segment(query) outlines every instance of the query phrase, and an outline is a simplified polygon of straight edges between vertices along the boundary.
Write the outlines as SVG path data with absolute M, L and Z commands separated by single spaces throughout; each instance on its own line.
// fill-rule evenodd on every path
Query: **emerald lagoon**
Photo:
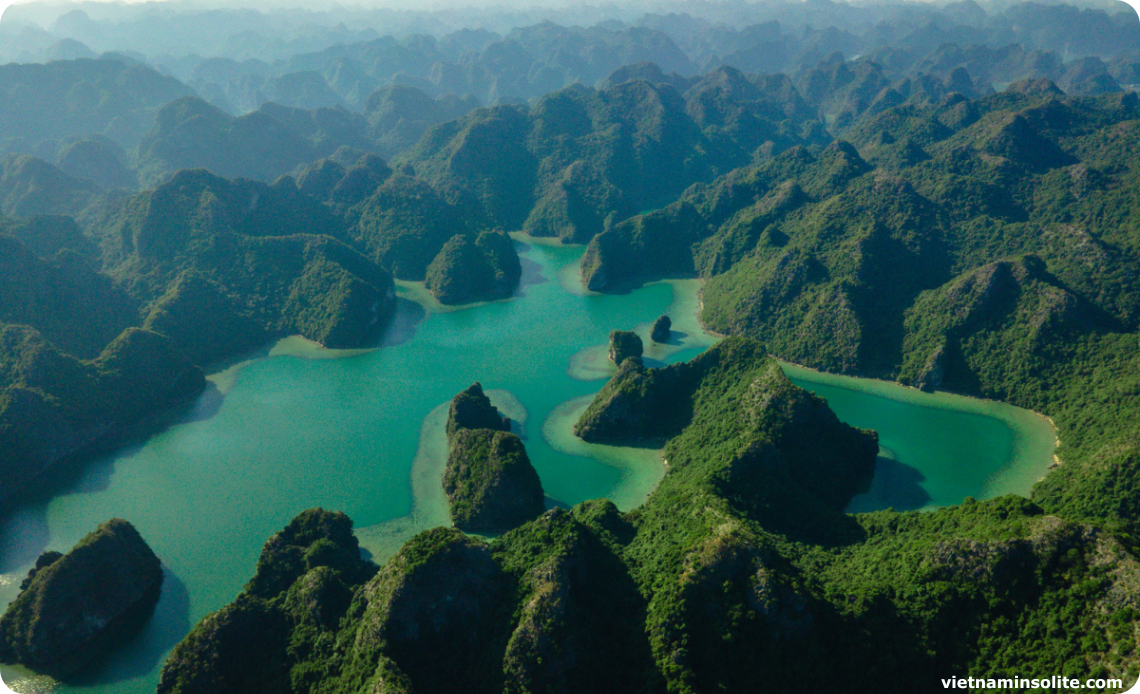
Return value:
M 179 422 L 144 441 L 88 463 L 62 486 L 0 517 L 0 601 L 5 606 L 16 596 L 20 582 L 42 550 L 66 551 L 101 522 L 115 516 L 131 520 L 164 563 L 166 576 L 160 601 L 146 628 L 94 671 L 66 685 L 7 666 L 2 676 L 17 692 L 153 693 L 165 655 L 202 616 L 230 602 L 252 575 L 262 544 L 300 511 L 316 506 L 345 512 L 354 519 L 363 549 L 381 563 L 418 531 L 449 522 L 440 482 L 446 455 L 444 424 L 451 396 L 478 380 L 496 405 L 512 419 L 546 490 L 548 506 L 569 506 L 590 498 L 609 497 L 624 511 L 638 506 L 666 471 L 658 448 L 588 445 L 573 437 L 570 427 L 615 369 L 605 358 L 608 332 L 634 328 L 645 340 L 648 365 L 688 360 L 716 342 L 696 321 L 699 283 L 695 280 L 655 282 L 621 295 L 596 295 L 582 291 L 575 271 L 583 249 L 519 239 L 525 275 L 513 299 L 450 310 L 435 303 L 419 284 L 399 283 L 399 312 L 379 348 L 335 352 L 294 337 L 212 374 L 212 385 Z M 1013 492 L 1026 494 L 1052 461 L 1055 433 L 1045 418 L 1004 404 L 942 394 L 926 394 L 894 384 L 827 375 L 785 364 L 794 382 L 825 397 L 842 420 L 879 431 L 882 450 L 871 491 L 853 500 L 849 511 L 925 509 Z M 662 312 L 672 316 L 674 333 L 668 345 L 656 345 L 647 340 L 651 324 Z

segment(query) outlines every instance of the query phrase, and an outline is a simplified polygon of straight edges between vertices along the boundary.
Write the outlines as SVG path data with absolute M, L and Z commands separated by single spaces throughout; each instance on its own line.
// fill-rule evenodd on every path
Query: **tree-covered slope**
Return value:
M 826 134 L 794 120 L 805 116 L 794 92 L 778 80 L 748 79 L 735 70 L 724 69 L 695 84 L 682 96 L 671 85 L 634 79 L 599 91 L 574 86 L 541 98 L 531 110 L 506 106 L 477 110 L 459 120 L 432 128 L 401 160 L 413 164 L 418 175 L 445 190 L 456 188 L 475 196 L 488 219 L 504 228 L 584 243 L 616 220 L 671 202 L 688 186 L 749 162 L 753 151 L 768 141 L 779 150 L 793 144 L 826 141 Z
M 0 67 L 0 150 L 30 153 L 43 141 L 59 142 L 71 137 L 84 137 L 94 133 L 105 135 L 127 149 L 134 147 L 153 121 L 156 113 L 162 105 L 191 93 L 190 89 L 176 79 L 133 61 L 109 58 L 105 59 L 56 60 L 45 64 L 27 63 L 9 63 Z
M 555 509 L 487 543 L 441 527 L 416 535 L 370 580 L 321 595 L 309 587 L 316 581 L 313 565 L 262 554 L 257 576 L 236 602 L 203 620 L 167 660 L 161 693 L 261 691 L 303 693 L 378 692 L 763 691 L 820 691 L 841 671 L 854 686 L 894 692 L 930 692 L 947 673 L 1008 677 L 1027 668 L 1084 677 L 1134 676 L 1138 669 L 1135 652 L 1138 570 L 1129 541 L 1097 527 L 1060 520 L 1027 500 L 1009 497 L 926 513 L 843 515 L 843 506 L 868 481 L 877 449 L 875 436 L 840 423 L 822 400 L 790 384 L 775 361 L 753 340 L 731 337 L 692 362 L 645 373 L 631 358 L 584 415 L 583 423 L 642 413 L 668 440 L 663 452 L 669 471 L 642 507 L 623 515 L 607 500 L 585 502 L 568 511 Z M 629 379 L 655 376 L 663 387 L 627 388 Z M 306 615 L 333 612 L 340 617 L 316 627 Z M 256 678 L 233 665 L 244 648 Z M 293 596 L 303 591 L 313 596 L 304 613 Z M 266 573 L 284 578 L 262 595 Z M 662 400 L 690 404 L 676 409 L 657 407 Z M 255 633 L 258 648 L 244 640 Z
M 827 370 L 889 378 L 1001 399 L 1050 414 L 1058 423 L 1065 465 L 1038 488 L 1038 497 L 1053 511 L 1136 520 L 1128 497 L 1135 458 L 1136 405 L 1131 370 L 1135 362 L 1137 275 L 1140 243 L 1130 211 L 1135 207 L 1137 101 L 1134 94 L 1068 98 L 1047 81 L 1027 81 L 976 101 L 953 95 L 934 105 L 904 104 L 867 117 L 847 130 L 852 143 L 837 143 L 817 155 L 797 148 L 689 191 L 677 204 L 622 223 L 593 240 L 582 261 L 583 280 L 594 290 L 659 276 L 704 276 L 702 320 L 713 330 L 756 337 L 781 357 Z
M 155 117 L 154 124 L 138 144 L 137 159 L 140 180 L 149 185 L 161 182 L 172 173 L 186 168 L 206 168 L 217 175 L 271 181 L 300 165 L 328 155 L 343 145 L 353 146 L 364 140 L 359 132 L 364 126 L 362 117 L 326 108 L 315 114 L 280 107 L 264 109 L 236 118 L 194 96 L 187 96 L 164 105 Z M 335 136 L 348 129 L 351 141 L 346 142 Z
M 277 335 L 298 333 L 328 345 L 358 345 L 384 324 L 393 304 L 392 276 L 329 233 L 344 236 L 342 221 L 316 200 L 300 192 L 288 177 L 271 186 L 247 181 L 228 181 L 201 170 L 181 172 L 161 187 L 126 200 L 102 238 L 106 270 L 148 308 L 146 323 L 190 340 L 184 347 L 198 359 L 216 358 L 246 343 Z M 227 328 L 244 324 L 254 331 L 235 334 Z

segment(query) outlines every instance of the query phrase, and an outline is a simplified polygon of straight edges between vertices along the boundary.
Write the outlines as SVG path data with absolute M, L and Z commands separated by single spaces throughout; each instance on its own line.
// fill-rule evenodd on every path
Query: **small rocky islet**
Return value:
M 538 516 L 543 511 L 545 496 L 537 473 L 531 464 L 521 439 L 510 431 L 510 420 L 499 413 L 482 390 L 481 384 L 476 383 L 457 395 L 452 401 L 447 424 L 449 455 L 442 483 L 448 500 L 453 524 L 462 530 L 484 532 L 504 532 Z
M 51 551 L 43 553 L 22 584 L 20 593 L 0 619 L 0 662 L 24 665 L 32 670 L 62 678 L 71 676 L 97 657 L 118 638 L 133 633 L 150 614 L 158 599 L 163 579 L 162 563 L 130 523 L 118 518 L 107 521 L 86 536 L 67 554 Z

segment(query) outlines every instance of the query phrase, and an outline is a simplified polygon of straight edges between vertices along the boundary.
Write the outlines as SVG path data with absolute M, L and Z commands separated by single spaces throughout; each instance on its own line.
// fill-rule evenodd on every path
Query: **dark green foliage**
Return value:
M 56 462 L 92 444 L 114 438 L 129 427 L 188 400 L 206 387 L 202 370 L 189 362 L 166 337 L 143 329 L 128 328 L 92 360 L 82 361 L 59 351 L 31 327 L 5 326 L 0 327 L 0 456 L 3 496 L 12 495 Z
M 19 241 L 0 236 L 0 322 L 32 326 L 58 348 L 76 356 L 93 357 L 126 328 L 137 320 L 137 303 L 75 252 L 65 251 L 48 259 L 38 258 Z M 58 223 L 53 219 L 38 218 L 14 231 L 21 236 L 27 236 L 46 245 L 51 243 L 52 228 Z M 66 230 L 70 225 L 58 224 Z
M 487 429 L 462 429 L 451 437 L 449 458 L 443 479 L 443 486 L 449 502 L 452 521 L 459 529 L 481 532 L 503 532 L 537 516 L 543 510 L 545 496 L 538 476 L 530 462 L 521 439 L 515 434 Z
M 303 512 L 266 543 L 258 563 L 257 573 L 235 602 L 204 618 L 168 657 L 158 688 L 158 692 L 250 692 L 277 693 L 289 690 L 290 683 L 311 681 L 313 673 L 306 661 L 326 658 L 338 624 L 349 609 L 353 591 L 376 573 L 376 567 L 360 558 L 358 543 L 352 532 L 352 522 L 345 514 L 312 509 Z
M 627 359 L 634 358 L 640 359 L 643 353 L 643 346 L 640 336 L 633 332 L 616 330 L 610 333 L 608 354 L 609 360 L 620 367 Z
M 477 218 L 470 215 L 468 205 L 450 203 L 435 189 L 423 180 L 397 173 L 389 178 L 350 213 L 349 218 L 356 220 L 354 233 L 358 241 L 376 261 L 400 279 L 419 280 L 424 279 L 428 267 L 447 242 L 458 234 L 470 233 L 476 228 Z
M 452 399 L 446 428 L 449 441 L 449 455 L 442 483 L 449 502 L 452 520 L 456 527 L 466 530 L 484 532 L 503 532 L 537 516 L 544 508 L 544 495 L 539 478 L 530 462 L 521 439 L 510 432 L 510 420 L 500 414 L 483 392 L 480 383 L 475 383 Z
M 521 276 L 521 264 L 511 238 L 501 231 L 485 231 L 473 240 L 468 236 L 460 234 L 453 237 L 446 243 L 427 269 L 425 285 L 441 303 L 448 304 L 464 303 L 480 299 L 509 296 L 514 290 Z
M 156 184 L 180 169 L 205 168 L 221 176 L 273 180 L 300 164 L 320 158 L 323 153 L 309 139 L 262 110 L 235 118 L 194 96 L 187 96 L 164 105 L 157 115 L 153 128 L 139 141 L 137 158 L 140 181 L 148 185 Z
M 668 315 L 661 315 L 655 322 L 651 331 L 651 338 L 654 342 L 661 343 L 666 343 L 670 338 L 672 322 Z
M 405 689 L 419 691 L 450 691 L 495 692 L 502 690 L 501 657 L 510 629 L 514 578 L 499 568 L 485 544 L 454 529 L 438 528 L 421 533 L 407 543 L 367 585 L 357 593 L 342 632 L 347 649 L 342 660 L 335 665 L 342 674 L 319 691 L 336 692 L 360 691 L 364 686 L 390 686 L 389 681 L 403 679 L 395 673 L 404 673 L 411 686 L 400 684 Z M 440 595 L 452 596 L 450 600 L 439 600 Z
M 419 89 L 401 84 L 394 84 L 374 91 L 368 98 L 364 108 L 364 114 L 368 121 L 368 131 L 386 157 L 395 155 L 413 146 L 430 127 L 459 118 L 479 106 L 478 100 L 469 94 L 461 98 L 457 97 L 433 99 Z
M 244 180 L 228 181 L 202 170 L 186 170 L 155 190 L 107 200 L 106 211 L 92 218 L 95 240 L 81 232 L 72 217 L 37 217 L 21 222 L 4 222 L 0 243 L 0 330 L 0 443 L 0 466 L 5 497 L 55 462 L 101 441 L 113 440 L 125 431 L 200 392 L 205 383 L 197 366 L 253 349 L 275 337 L 298 334 L 331 347 L 356 347 L 371 341 L 385 326 L 395 301 L 391 275 L 337 238 L 348 240 L 347 223 L 337 210 L 300 191 L 288 176 L 271 185 Z M 380 175 L 384 169 L 365 159 L 355 168 Z M 26 240 L 41 258 L 16 239 Z
M 84 137 L 92 133 L 101 133 L 125 148 L 133 147 L 152 122 L 159 107 L 174 99 L 190 94 L 191 90 L 173 77 L 163 75 L 144 65 L 133 61 L 79 59 L 54 61 L 43 64 L 22 61 L 0 66 L 0 93 L 5 104 L 0 124 L 0 140 L 19 138 L 35 143 L 45 140 L 63 140 L 69 137 Z
M 1020 48 L 957 48 L 934 22 L 907 40 L 936 50 L 886 48 L 853 63 L 834 55 L 797 75 L 747 76 L 728 66 L 688 79 L 645 64 L 614 73 L 601 92 L 575 86 L 523 106 L 470 110 L 470 100 L 435 101 L 402 86 L 376 94 L 365 116 L 271 105 L 237 120 L 190 99 L 169 105 L 140 153 L 151 179 L 190 162 L 267 178 L 322 156 L 271 186 L 184 172 L 95 225 L 106 269 L 125 290 L 110 290 L 67 249 L 85 239 L 61 220 L 4 225 L 35 252 L 13 249 L 12 297 L 0 336 L 0 463 L 24 476 L 58 452 L 43 446 L 105 423 L 77 403 L 97 403 L 120 421 L 156 405 L 159 375 L 176 375 L 181 393 L 200 381 L 170 343 L 198 361 L 233 353 L 276 335 L 297 331 L 328 344 L 358 345 L 388 310 L 392 274 L 426 283 L 445 302 L 509 295 L 518 279 L 518 257 L 500 227 L 589 244 L 581 266 L 587 288 L 615 289 L 656 277 L 705 277 L 703 320 L 714 330 L 739 335 L 689 363 L 653 370 L 617 349 L 620 367 L 578 424 L 586 440 L 664 439 L 668 473 L 644 505 L 625 515 L 603 500 L 545 514 L 487 545 L 448 528 L 420 533 L 371 581 L 343 515 L 305 513 L 267 544 L 255 577 L 237 602 L 205 619 L 171 657 L 159 691 L 339 693 L 434 691 L 823 691 L 839 672 L 859 691 L 932 691 L 942 674 L 1057 673 L 1135 678 L 1139 571 L 1130 534 L 1137 519 L 1140 286 L 1134 160 L 1140 106 L 1134 94 L 1068 98 L 1047 80 L 1023 81 L 996 95 L 987 84 L 1011 75 L 1060 76 L 1067 89 L 1088 94 L 1115 91 L 1102 63 Z M 871 479 L 876 438 L 838 422 L 823 402 L 790 385 L 758 340 L 774 354 L 813 366 L 1004 399 L 1051 414 L 1059 425 L 1064 463 L 1036 487 L 1033 503 L 1014 496 L 927 513 L 844 515 L 842 509 Z M 539 514 L 542 489 L 520 441 L 475 384 L 452 402 L 448 487 L 457 524 L 478 525 L 485 505 L 516 469 L 528 508 L 495 531 Z M 567 30 L 547 25 L 517 31 L 508 41 L 466 36 L 472 51 L 460 66 L 439 51 L 430 85 L 480 85 L 496 98 L 559 79 L 611 58 L 583 57 L 607 29 Z M 5 211 L 79 214 L 93 220 L 95 189 L 35 159 L 9 159 L 2 188 Z M 778 25 L 757 25 L 727 44 L 725 29 L 707 27 L 691 41 L 737 65 L 781 64 L 857 38 L 840 30 L 784 35 Z M 145 312 L 145 327 L 104 346 L 130 324 L 112 301 L 76 329 L 56 307 L 83 290 Z M 123 177 L 96 139 L 62 151 L 64 170 L 104 182 Z M 433 39 L 369 45 L 371 69 L 396 72 L 437 48 Z M 329 98 L 323 79 L 299 63 L 270 86 L 295 100 Z M 367 151 L 377 139 L 394 150 L 436 124 L 393 171 Z M 329 83 L 365 85 L 357 58 L 347 58 Z M 1033 36 L 1032 12 L 1014 8 L 1015 23 Z M 79 287 L 58 292 L 56 279 L 66 275 Z M 655 30 L 629 30 L 649 43 Z M 683 21 L 650 16 L 649 25 Z
M 308 605 L 304 613 L 256 635 L 261 647 L 251 654 L 259 680 L 295 694 L 346 694 L 362 691 L 680 691 L 821 691 L 842 671 L 857 687 L 894 692 L 932 691 L 945 672 L 1004 677 L 1024 667 L 1079 676 L 1135 676 L 1136 590 L 1140 569 L 1126 538 L 1048 515 L 1029 500 L 1010 496 L 926 513 L 843 515 L 840 509 L 868 482 L 876 450 L 874 435 L 839 423 L 821 400 L 790 384 L 777 363 L 752 340 L 731 337 L 692 362 L 647 372 L 632 359 L 606 388 L 628 382 L 635 370 L 648 383 L 671 381 L 673 408 L 659 408 L 669 471 L 641 508 L 623 515 L 607 500 L 587 501 L 568 512 L 556 508 L 486 544 L 444 527 L 417 534 L 370 582 L 356 588 L 337 630 L 323 610 L 346 604 L 351 584 L 303 570 L 305 558 L 324 552 L 322 539 L 303 551 L 273 553 L 295 578 L 284 605 Z M 181 686 L 159 691 L 235 691 L 257 683 L 217 684 L 247 646 L 210 626 L 229 615 L 260 615 L 265 610 L 245 595 L 198 627 L 171 657 L 164 685 L 184 663 L 200 662 L 197 678 L 216 689 Z M 457 436 L 510 437 L 504 432 L 462 429 Z M 688 417 L 667 421 L 668 413 L 686 409 Z
M 170 285 L 165 294 L 156 300 L 145 320 L 144 327 L 170 337 L 191 360 L 200 364 L 207 364 L 226 356 L 253 349 L 267 341 L 272 335 L 269 329 L 246 314 L 241 301 L 199 272 L 189 269 L 178 276 Z
M 506 432 L 510 431 L 510 420 L 500 414 L 483 392 L 481 384 L 477 382 L 455 396 L 451 402 L 446 429 L 448 437 L 452 439 L 461 429 L 487 429 Z
M 581 243 L 606 230 L 613 221 L 671 202 L 690 185 L 747 163 L 753 151 L 767 140 L 777 151 L 796 144 L 825 141 L 826 137 L 803 139 L 787 121 L 788 88 L 777 80 L 755 84 L 729 68 L 693 85 L 683 98 L 671 86 L 635 80 L 616 84 L 600 92 L 575 86 L 543 97 L 528 111 L 507 107 L 476 110 L 460 120 L 435 127 L 401 159 L 413 163 L 418 174 L 441 188 L 461 190 L 476 197 L 491 224 Z
M 60 676 L 70 674 L 93 658 L 111 633 L 139 627 L 138 619 L 146 617 L 157 600 L 163 576 L 160 562 L 131 524 L 121 519 L 111 519 L 86 536 L 66 556 L 55 553 L 41 557 L 19 595 L 0 619 L 0 661 L 23 664 L 34 670 Z
M 358 584 L 370 577 L 373 569 L 360 558 L 358 542 L 352 532 L 353 523 L 345 514 L 310 508 L 298 515 L 282 530 L 269 539 L 263 547 L 256 574 L 246 587 L 246 592 L 253 596 L 271 599 L 286 591 L 302 574 L 322 566 L 335 570 L 350 584 Z
M 601 500 L 580 505 L 570 513 L 555 508 L 535 521 L 504 536 L 491 547 L 495 557 L 518 580 L 517 621 L 502 658 L 505 692 L 659 691 L 664 683 L 655 671 L 643 631 L 646 604 L 620 558 L 621 548 L 607 528 L 615 528 L 623 522 L 612 504 Z
M 91 181 L 104 190 L 125 189 L 135 189 L 138 184 L 137 177 L 128 165 L 126 152 L 115 142 L 105 137 L 93 136 L 73 143 L 59 154 L 59 168 L 68 175 Z
M 769 527 L 790 534 L 807 530 L 821 515 L 842 511 L 851 497 L 869 486 L 878 448 L 875 433 L 859 431 L 839 422 L 824 401 L 792 385 L 760 345 L 749 339 L 730 338 L 689 362 L 648 370 L 635 361 L 624 364 L 575 425 L 575 434 L 590 441 L 653 437 L 670 438 L 664 453 L 675 475 L 684 473 L 686 466 L 698 464 L 718 487 L 719 495 L 742 507 Z
M 39 215 L 73 215 L 87 206 L 101 190 L 95 183 L 68 175 L 45 161 L 29 155 L 11 154 L 0 160 L 0 213 L 16 217 L 29 217 Z
M 1126 517 L 1127 454 L 1136 428 L 1130 369 L 1136 340 L 1138 244 L 1130 194 L 1137 180 L 1131 155 L 1140 105 L 1135 96 L 1065 97 L 1048 80 L 1018 82 L 1005 92 L 971 101 L 963 97 L 908 103 L 870 113 L 844 127 L 854 146 L 840 143 L 817 155 L 797 148 L 694 189 L 669 208 L 624 222 L 593 240 L 583 260 L 583 278 L 593 289 L 652 278 L 692 274 L 709 278 L 703 292 L 702 321 L 715 331 L 756 337 L 781 357 L 827 370 L 890 378 L 926 388 L 940 387 L 1008 401 L 1050 414 L 1058 424 L 1065 466 L 1048 477 L 1037 493 L 1052 511 L 1068 510 L 1082 517 Z M 1122 461 L 1114 473 L 1095 459 Z
M 191 341 L 187 348 L 201 358 L 216 358 L 268 335 L 298 333 L 329 346 L 357 346 L 385 323 L 393 302 L 392 276 L 340 241 L 313 233 L 344 234 L 340 221 L 286 178 L 271 186 L 247 181 L 227 181 L 201 170 L 180 172 L 168 184 L 125 201 L 114 228 L 104 239 L 105 256 L 112 275 L 126 282 L 134 294 L 151 303 L 150 323 Z M 222 311 L 219 317 L 206 312 L 207 305 Z M 196 297 L 205 297 L 208 305 L 197 304 Z M 235 327 L 236 333 L 218 328 Z M 207 324 L 220 319 L 222 326 Z
M 18 222 L 11 222 L 4 231 L 20 241 L 33 253 L 43 258 L 49 258 L 64 250 L 71 251 L 85 257 L 93 256 L 96 250 L 95 243 L 83 234 L 71 216 L 40 215 Z
M 37 573 L 42 569 L 60 559 L 64 555 L 55 551 L 45 551 L 38 557 L 34 566 L 29 571 L 26 578 L 21 583 L 20 590 L 23 591 L 29 586 Z
M 300 191 L 338 207 L 350 207 L 367 200 L 393 172 L 379 156 L 361 153 L 342 146 L 333 156 L 299 167 L 295 170 L 297 186 Z

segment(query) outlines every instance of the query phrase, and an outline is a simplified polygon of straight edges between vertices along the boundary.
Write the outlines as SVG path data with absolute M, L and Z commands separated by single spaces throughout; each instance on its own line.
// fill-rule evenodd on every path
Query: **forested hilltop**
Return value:
M 0 34 L 18 34 L 18 62 L 0 66 L 0 464 L 0 502 L 15 508 L 60 465 L 159 425 L 202 394 L 210 366 L 295 334 L 333 348 L 377 346 L 396 310 L 396 282 L 419 282 L 445 305 L 511 298 L 524 271 L 510 231 L 585 245 L 580 277 L 587 290 L 615 293 L 658 278 L 703 278 L 701 321 L 726 339 L 691 361 L 655 368 L 634 350 L 614 350 L 618 371 L 576 423 L 575 434 L 594 443 L 663 440 L 668 472 L 643 505 L 624 514 L 606 499 L 536 515 L 542 495 L 522 442 L 502 419 L 454 437 L 448 495 L 466 519 L 476 461 L 524 470 L 532 503 L 491 540 L 440 527 L 418 534 L 381 567 L 363 558 L 347 515 L 312 508 L 271 538 L 236 601 L 202 619 L 167 658 L 158 689 L 164 693 L 608 692 L 825 691 L 841 680 L 854 690 L 930 692 L 940 676 L 1054 675 L 1137 680 L 1140 628 L 1140 225 L 1140 24 L 1135 13 L 1030 4 L 982 7 L 970 1 L 939 7 L 738 4 L 615 18 L 586 27 L 504 18 L 382 36 L 366 23 L 315 28 L 251 11 L 234 20 L 234 36 L 197 43 L 228 11 L 173 9 L 145 21 L 180 26 L 165 53 L 148 41 L 130 9 L 86 7 L 38 26 L 22 20 L 54 11 L 29 3 Z M 1012 496 L 925 512 L 843 513 L 874 476 L 878 435 L 842 424 L 823 400 L 791 384 L 775 360 L 1007 401 L 1051 416 L 1059 429 L 1059 463 L 1026 499 Z

